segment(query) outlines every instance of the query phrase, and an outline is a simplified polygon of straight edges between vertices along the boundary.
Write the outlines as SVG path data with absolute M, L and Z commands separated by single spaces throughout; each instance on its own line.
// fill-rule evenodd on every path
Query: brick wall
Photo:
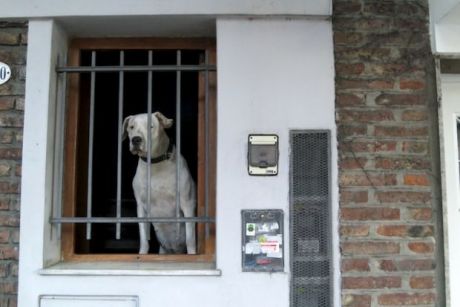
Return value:
M 19 227 L 19 211 L 21 164 L 23 118 L 27 34 L 27 27 L 25 23 L 14 23 L 0 22 L 0 61 L 8 64 L 12 71 L 12 78 L 6 83 L 0 86 L 0 307 L 12 307 L 16 306 L 18 266 Z
M 334 14 L 333 19 L 336 71 L 336 117 L 338 128 L 340 203 L 341 272 L 342 304 L 350 307 L 418 305 L 435 306 L 437 300 L 442 302 L 443 296 L 436 281 L 437 265 L 443 263 L 436 259 L 436 237 L 438 233 L 435 213 L 438 201 L 433 192 L 439 188 L 439 177 L 436 170 L 436 144 L 436 112 L 433 81 L 434 71 L 430 52 L 428 26 L 428 1 L 400 0 L 334 0 Z

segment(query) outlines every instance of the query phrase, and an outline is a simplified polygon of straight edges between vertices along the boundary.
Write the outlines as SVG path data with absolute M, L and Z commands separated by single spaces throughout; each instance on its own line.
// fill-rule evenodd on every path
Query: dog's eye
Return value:
M 130 130 L 134 129 L 134 127 L 132 124 L 130 127 L 129 125 L 129 129 L 132 129 Z

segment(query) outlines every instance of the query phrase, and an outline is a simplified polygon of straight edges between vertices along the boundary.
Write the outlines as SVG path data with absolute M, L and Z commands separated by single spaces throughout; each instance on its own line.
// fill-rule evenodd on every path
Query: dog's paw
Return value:
M 148 245 L 146 246 L 141 246 L 139 250 L 139 254 L 148 254 L 149 247 Z

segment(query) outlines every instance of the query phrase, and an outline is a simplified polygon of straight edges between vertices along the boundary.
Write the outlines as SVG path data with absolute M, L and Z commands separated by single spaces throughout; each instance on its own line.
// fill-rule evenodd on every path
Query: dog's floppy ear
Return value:
M 125 140 L 126 139 L 128 135 L 127 130 L 129 122 L 132 117 L 133 116 L 129 116 L 124 119 L 122 129 L 123 127 L 122 140 Z
M 155 116 L 158 119 L 160 124 L 165 128 L 170 128 L 173 124 L 173 119 L 170 119 L 166 117 L 160 112 L 156 112 L 151 115 Z

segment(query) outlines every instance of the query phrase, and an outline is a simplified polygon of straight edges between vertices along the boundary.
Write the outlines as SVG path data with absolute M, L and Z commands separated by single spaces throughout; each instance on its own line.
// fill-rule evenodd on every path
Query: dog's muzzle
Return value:
M 131 139 L 131 152 L 134 154 L 136 154 L 141 148 L 143 142 L 142 137 L 136 136 Z

